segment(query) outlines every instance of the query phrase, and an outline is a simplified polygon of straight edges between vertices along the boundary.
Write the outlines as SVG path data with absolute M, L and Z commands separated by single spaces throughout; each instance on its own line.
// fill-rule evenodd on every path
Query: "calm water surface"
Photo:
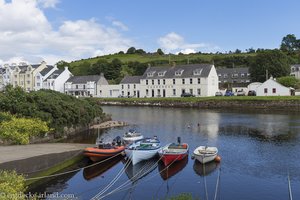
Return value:
M 123 173 L 127 161 L 117 158 L 106 163 L 47 181 L 43 184 L 29 190 L 33 192 L 57 192 L 61 194 L 73 194 L 79 199 L 89 199 L 102 192 L 105 187 L 121 172 L 117 181 L 103 195 L 114 190 L 123 184 L 128 184 L 103 199 L 164 199 L 184 192 L 191 193 L 194 197 L 202 200 L 207 199 L 214 199 L 218 177 L 219 181 L 217 199 L 232 200 L 236 199 L 249 200 L 289 199 L 287 173 L 290 172 L 292 190 L 294 199 L 300 199 L 300 114 L 282 113 L 233 112 L 206 110 L 171 108 L 128 107 L 107 106 L 103 108 L 106 113 L 112 114 L 113 119 L 125 121 L 132 125 L 125 127 L 106 130 L 99 133 L 106 141 L 122 134 L 130 128 L 135 128 L 146 136 L 157 135 L 163 144 L 176 141 L 179 135 L 182 141 L 190 144 L 190 154 L 187 160 L 170 167 L 167 171 L 160 163 L 155 166 L 157 159 L 147 161 L 135 166 L 129 165 Z M 222 160 L 220 164 L 210 163 L 204 167 L 190 157 L 194 149 L 201 145 L 209 145 L 218 147 Z M 93 144 L 97 135 L 97 131 L 92 131 L 73 137 L 72 142 L 89 143 Z M 91 164 L 86 159 L 67 170 L 74 169 Z M 134 176 L 141 171 L 143 172 L 143 176 Z

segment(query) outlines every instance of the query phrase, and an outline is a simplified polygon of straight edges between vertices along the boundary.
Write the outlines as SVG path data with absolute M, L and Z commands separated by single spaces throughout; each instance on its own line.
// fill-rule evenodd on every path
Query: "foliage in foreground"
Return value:
M 21 195 L 25 192 L 26 189 L 25 184 L 25 180 L 23 176 L 22 175 L 18 175 L 15 171 L 6 171 L 0 170 L 0 200 L 17 200 L 21 199 Z
M 0 122 L 0 138 L 3 139 L 10 141 L 13 143 L 18 144 L 28 144 L 29 142 L 31 137 L 37 136 L 41 136 L 50 131 L 50 130 L 46 122 L 36 118 L 18 118 L 9 114 L 10 113 L 0 113 L 0 119 L 1 117 L 2 116 L 6 116 L 7 118 L 1 122 L 1 119 Z
M 188 193 L 181 193 L 183 194 L 179 194 L 179 195 L 168 198 L 168 200 L 193 200 L 193 198 L 192 194 Z

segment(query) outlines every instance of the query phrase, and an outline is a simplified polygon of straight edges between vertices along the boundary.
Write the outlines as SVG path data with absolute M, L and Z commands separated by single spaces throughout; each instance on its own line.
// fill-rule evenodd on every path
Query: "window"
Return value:
M 193 71 L 193 75 L 201 75 L 202 69 L 197 69 Z
M 174 86 L 176 82 L 174 78 L 173 80 L 173 84 Z
M 176 96 L 176 89 L 173 89 L 173 96 Z
M 152 80 L 152 85 L 154 85 L 154 80 Z
M 160 89 L 157 90 L 157 95 L 160 96 Z
M 124 96 L 124 91 L 122 91 L 122 96 Z
M 175 72 L 175 76 L 181 76 L 184 70 L 178 70 L 176 71 Z
M 30 84 L 30 81 L 27 81 L 27 84 Z
M 25 83 L 22 81 L 19 83 L 22 85 Z
M 17 85 L 17 81 L 15 81 L 15 85 Z
M 128 83 L 127 88 L 130 89 L 130 84 L 129 85 Z
M 182 94 L 186 93 L 185 92 L 185 89 L 182 89 Z
M 239 76 L 237 75 L 239 74 L 235 73 L 233 75 L 232 73 L 232 78 L 237 78 Z
M 190 89 L 190 94 L 193 94 L 193 89 Z
M 268 93 L 268 89 L 266 88 L 264 88 L 264 93 L 267 94 Z
M 28 79 L 30 76 L 30 74 L 27 74 Z
M 146 90 L 146 96 L 150 95 L 149 94 L 149 90 L 147 88 Z
M 241 76 L 242 78 L 246 76 L 245 75 L 244 73 L 241 73 Z
M 153 76 L 155 72 L 156 71 L 152 72 L 148 72 L 147 74 L 147 77 L 153 77 Z
M 84 90 L 86 88 L 84 84 L 83 87 Z
M 228 76 L 228 74 L 224 74 L 224 78 L 227 78 Z
M 134 84 L 134 89 L 136 89 L 136 84 Z
M 121 88 L 124 89 L 124 85 L 122 83 Z
M 190 78 L 190 84 L 193 84 L 193 80 L 194 79 Z
M 146 85 L 148 85 L 148 80 L 146 80 Z
M 160 79 L 156 80 L 158 81 L 158 85 L 160 85 Z
M 200 80 L 202 79 L 198 78 L 198 84 L 202 83 L 201 82 Z
M 162 71 L 164 72 L 160 72 L 159 71 L 158 76 L 162 76 L 161 77 L 165 75 L 166 71 Z
M 17 75 L 13 76 L 16 78 L 17 78 Z
M 76 85 L 76 89 L 78 89 L 78 85 Z
M 182 79 L 182 84 L 185 84 L 185 79 Z
M 163 79 L 163 85 L 165 85 L 165 79 Z
M 199 87 L 197 90 L 197 93 L 200 97 L 201 93 L 201 89 Z
M 277 93 L 276 92 L 276 88 L 273 88 L 272 91 L 273 94 Z

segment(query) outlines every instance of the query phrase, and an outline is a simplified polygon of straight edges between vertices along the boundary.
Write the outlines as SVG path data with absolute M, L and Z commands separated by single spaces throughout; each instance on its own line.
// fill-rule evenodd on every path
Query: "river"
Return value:
M 206 110 L 183 108 L 133 107 L 103 106 L 104 112 L 112 114 L 113 120 L 119 120 L 129 122 L 130 126 L 99 131 L 88 131 L 68 140 L 74 142 L 89 143 L 93 144 L 98 134 L 106 140 L 122 134 L 130 128 L 135 128 L 146 136 L 157 135 L 163 144 L 177 141 L 177 137 L 181 136 L 181 141 L 189 143 L 190 147 L 190 155 L 187 159 L 166 171 L 160 163 L 156 166 L 156 160 L 151 160 L 143 165 L 134 167 L 130 166 L 123 172 L 126 161 L 114 160 L 104 164 L 55 178 L 29 189 L 30 192 L 68 194 L 72 194 L 79 199 L 89 199 L 101 192 L 105 195 L 124 183 L 128 183 L 127 187 L 115 191 L 105 197 L 105 199 L 163 199 L 175 196 L 181 193 L 190 193 L 194 197 L 202 200 L 209 199 L 217 199 L 230 200 L 234 199 L 253 200 L 262 199 L 266 200 L 283 199 L 289 199 L 287 175 L 290 174 L 292 193 L 294 199 L 300 199 L 300 153 L 300 115 L 296 113 L 247 111 L 240 111 Z M 217 146 L 222 159 L 220 163 L 210 163 L 204 167 L 191 158 L 193 150 L 199 145 Z M 132 178 L 136 172 L 145 169 L 146 165 L 151 166 L 147 172 L 142 177 Z M 66 170 L 74 169 L 91 164 L 85 160 Z M 120 178 L 104 193 L 104 188 L 109 185 L 120 171 Z

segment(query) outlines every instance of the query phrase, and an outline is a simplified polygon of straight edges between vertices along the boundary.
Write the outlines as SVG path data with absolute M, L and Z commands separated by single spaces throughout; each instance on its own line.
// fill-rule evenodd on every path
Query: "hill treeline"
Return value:
M 68 63 L 64 61 L 59 61 L 57 64 L 60 69 L 65 66 L 69 66 L 70 71 L 75 75 L 93 75 L 103 73 L 110 83 L 119 83 L 124 76 L 129 75 L 142 75 L 148 66 L 170 66 L 176 64 L 188 64 L 213 63 L 217 67 L 224 67 L 228 68 L 239 67 L 249 67 L 251 72 L 253 81 L 262 81 L 265 77 L 266 70 L 268 70 L 269 74 L 276 77 L 280 77 L 289 75 L 289 69 L 290 65 L 300 63 L 300 41 L 294 34 L 289 34 L 283 38 L 279 49 L 256 49 L 250 48 L 243 52 L 238 49 L 224 53 L 219 52 L 215 53 L 199 53 L 185 54 L 179 53 L 178 55 L 170 54 L 166 54 L 160 49 L 152 53 L 147 53 L 141 49 L 129 48 L 126 53 L 122 51 L 115 54 L 95 57 L 95 58 L 84 59 Z

